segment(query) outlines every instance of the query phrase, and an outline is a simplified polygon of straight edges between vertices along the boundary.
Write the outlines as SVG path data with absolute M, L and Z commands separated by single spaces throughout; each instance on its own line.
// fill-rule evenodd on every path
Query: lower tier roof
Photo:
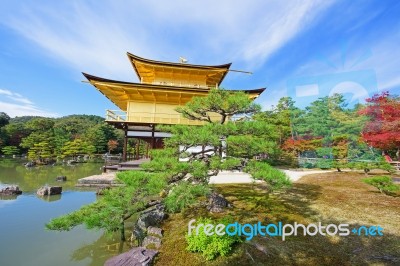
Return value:
M 210 90 L 206 88 L 202 88 L 183 86 L 174 86 L 140 83 L 126 82 L 106 79 L 83 73 L 82 73 L 94 87 L 104 95 L 117 106 L 122 110 L 126 112 L 128 101 L 147 102 L 156 102 L 182 105 L 190 101 L 193 96 L 206 96 Z M 266 88 L 259 88 L 261 89 L 245 90 L 241 90 L 248 94 L 250 98 L 253 99 L 257 98 Z

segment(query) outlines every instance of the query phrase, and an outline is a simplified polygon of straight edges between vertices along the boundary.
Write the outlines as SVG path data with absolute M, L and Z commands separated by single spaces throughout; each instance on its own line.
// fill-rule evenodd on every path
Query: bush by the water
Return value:
M 394 183 L 391 177 L 387 176 L 374 176 L 376 177 L 367 178 L 363 179 L 363 182 L 367 184 L 371 185 L 377 188 L 381 193 L 390 194 L 395 193 L 398 191 L 400 191 L 400 186 L 395 184 Z
M 210 190 L 208 186 L 201 184 L 195 185 L 190 183 L 186 181 L 182 181 L 170 191 L 164 202 L 166 207 L 167 211 L 174 213 L 179 212 L 196 202 L 196 197 L 204 196 L 210 192 Z
M 214 234 L 209 236 L 204 233 L 203 227 L 201 227 L 197 236 L 196 232 L 192 231 L 191 235 L 187 234 L 186 239 L 188 245 L 186 250 L 193 252 L 197 252 L 201 253 L 208 260 L 212 260 L 219 256 L 224 256 L 228 255 L 231 251 L 234 244 L 241 241 L 240 237 L 236 235 L 234 236 L 230 236 L 226 234 L 222 235 L 222 236 Z M 202 224 L 212 224 L 215 226 L 220 223 L 226 225 L 229 224 L 225 221 L 219 221 L 215 222 L 210 219 L 206 218 L 200 218 L 195 225 Z
M 270 190 L 274 190 L 292 186 L 291 185 L 291 182 L 288 176 L 283 172 L 271 166 L 267 163 L 264 162 L 250 161 L 246 167 L 245 171 L 251 174 L 254 179 L 260 180 L 264 180 L 269 186 Z

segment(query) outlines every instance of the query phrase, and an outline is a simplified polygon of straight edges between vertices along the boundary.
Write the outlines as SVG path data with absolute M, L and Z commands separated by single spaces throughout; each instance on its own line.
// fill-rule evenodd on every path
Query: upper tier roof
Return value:
M 220 65 L 211 66 L 203 65 L 195 65 L 184 63 L 177 63 L 156 61 L 139 57 L 128 52 L 127 55 L 141 82 L 145 83 L 163 85 L 171 84 L 176 85 L 196 85 L 206 87 L 215 87 L 216 85 L 220 85 L 227 73 L 231 65 L 231 63 Z

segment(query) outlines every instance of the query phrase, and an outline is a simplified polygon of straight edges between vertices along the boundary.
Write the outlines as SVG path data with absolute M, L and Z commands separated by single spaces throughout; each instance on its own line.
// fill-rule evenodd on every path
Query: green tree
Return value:
M 29 149 L 28 153 L 28 157 L 29 159 L 38 161 L 40 163 L 45 163 L 50 159 L 53 157 L 53 152 L 49 143 L 45 141 L 41 141 L 43 142 L 36 143 Z
M 10 117 L 4 112 L 0 112 L 0 128 L 8 124 L 10 120 Z
M 133 171 L 129 172 L 119 173 L 117 176 L 119 180 L 125 184 L 125 186 L 115 188 L 105 191 L 104 196 L 94 203 L 83 207 L 79 210 L 58 218 L 53 219 L 45 226 L 49 229 L 54 230 L 69 230 L 80 224 L 85 224 L 88 229 L 94 228 L 103 229 L 109 233 L 119 231 L 121 236 L 121 240 L 125 242 L 125 221 L 138 212 L 146 209 L 146 204 L 153 196 L 159 194 L 165 185 L 165 180 L 163 175 L 157 174 L 138 172 Z
M 85 138 L 88 143 L 96 148 L 96 152 L 98 153 L 102 153 L 106 152 L 108 148 L 107 146 L 108 140 L 116 138 L 116 134 L 113 128 L 105 123 L 101 123 L 94 126 L 88 129 L 85 134 Z
M 16 146 L 20 146 L 21 140 L 26 137 L 31 133 L 31 130 L 26 128 L 24 123 L 22 122 L 17 122 L 12 119 L 10 123 L 5 126 L 1 129 L 4 133 L 6 137 L 8 145 Z
M 310 135 L 316 137 L 323 137 L 326 143 L 332 143 L 334 136 L 343 136 L 345 133 L 350 139 L 355 140 L 359 138 L 360 132 L 365 121 L 366 120 L 359 115 L 358 116 L 356 107 L 352 109 L 348 107 L 342 94 L 336 94 L 320 98 L 305 108 L 305 112 L 300 122 L 295 125 L 296 131 L 302 135 Z
M 59 127 L 55 127 L 54 130 L 54 138 L 55 152 L 57 155 L 61 155 L 63 152 L 63 148 L 72 138 L 72 134 L 64 129 Z
M 19 149 L 15 146 L 6 146 L 2 148 L 2 153 L 3 151 L 4 155 L 15 155 L 19 153 Z
M 295 135 L 294 125 L 298 122 L 303 112 L 299 108 L 295 107 L 294 102 L 291 97 L 282 97 L 279 101 L 276 107 L 269 111 L 260 112 L 255 116 L 255 120 L 262 121 L 274 126 L 279 138 L 279 145 L 283 145 L 286 139 L 290 138 L 294 139 Z
M 261 110 L 261 107 L 253 102 L 244 92 L 240 91 L 233 92 L 231 91 L 220 89 L 212 89 L 206 97 L 195 97 L 189 102 L 185 106 L 177 108 L 177 112 L 181 113 L 184 117 L 192 120 L 196 120 L 208 122 L 213 122 L 211 113 L 215 113 L 220 115 L 219 123 L 224 124 L 227 119 L 237 115 L 251 115 Z
M 98 116 L 90 115 L 71 115 L 60 118 L 56 119 L 54 127 L 62 131 L 62 132 L 66 132 L 70 135 L 70 139 L 82 137 L 88 130 L 90 128 L 99 124 L 104 124 L 104 118 Z
M 227 156 L 241 159 L 246 158 L 251 158 L 257 154 L 268 153 L 273 153 L 277 146 L 276 143 L 277 136 L 274 126 L 262 121 L 258 121 L 252 120 L 252 116 L 261 110 L 260 106 L 254 103 L 249 99 L 248 95 L 242 92 L 221 90 L 216 89 L 211 91 L 207 97 L 195 97 L 185 106 L 176 110 L 189 119 L 203 121 L 206 123 L 201 126 L 192 126 L 178 125 L 161 128 L 172 133 L 172 137 L 165 140 L 165 146 L 172 151 L 167 158 L 176 158 L 167 164 L 164 157 L 162 163 L 158 163 L 159 156 L 156 156 L 150 164 L 156 165 L 167 165 L 172 170 L 176 168 L 175 173 L 171 173 L 175 181 L 179 180 L 190 174 L 190 180 L 197 182 L 208 183 L 209 176 L 217 174 L 220 170 L 229 166 L 233 168 L 237 168 L 237 160 L 230 161 L 229 163 L 224 163 L 224 157 Z M 186 158 L 189 164 L 184 168 L 181 163 L 175 162 L 180 157 Z M 220 120 L 213 119 L 216 115 L 220 115 Z M 158 171 L 166 171 L 161 167 Z M 271 188 L 274 182 L 270 182 Z
M 49 157 L 53 156 L 55 146 L 54 139 L 54 129 L 53 131 L 54 123 L 54 119 L 49 118 L 45 118 L 39 117 L 40 118 L 35 118 L 28 121 L 25 126 L 25 127 L 32 132 L 26 137 L 22 138 L 20 146 L 23 148 L 29 149 L 28 154 L 28 158 L 34 159 L 35 158 L 42 163 L 45 162 L 41 159 L 49 159 Z
M 61 151 L 62 151 L 61 156 L 62 158 L 67 157 L 71 157 L 75 159 L 78 155 L 86 154 L 90 154 L 93 153 L 94 147 L 87 147 L 91 145 L 81 139 L 74 139 L 76 140 L 66 142 L 62 148 Z

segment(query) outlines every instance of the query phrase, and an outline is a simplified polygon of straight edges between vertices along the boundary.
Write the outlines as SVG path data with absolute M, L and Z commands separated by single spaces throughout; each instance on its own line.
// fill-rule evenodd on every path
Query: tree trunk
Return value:
M 120 225 L 120 231 L 121 237 L 121 241 L 125 241 L 126 240 L 125 236 L 125 232 L 124 221 L 122 221 Z
M 226 119 L 226 115 L 222 115 L 221 113 L 221 117 L 220 124 L 224 124 Z

